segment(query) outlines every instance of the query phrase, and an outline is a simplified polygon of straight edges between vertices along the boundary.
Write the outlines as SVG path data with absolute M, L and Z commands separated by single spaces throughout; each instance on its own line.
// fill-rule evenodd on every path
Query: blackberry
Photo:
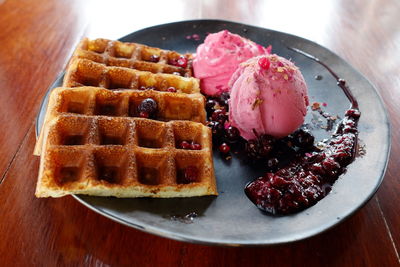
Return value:
M 229 103 L 228 101 L 230 97 L 230 96 L 229 92 L 224 92 L 219 96 L 218 101 L 220 105 L 225 107 L 226 109 L 227 111 L 229 107 Z
M 294 145 L 300 148 L 305 149 L 310 148 L 313 146 L 314 142 L 314 136 L 309 132 L 303 129 L 298 129 L 292 134 L 292 138 Z
M 237 142 L 238 141 L 240 137 L 240 133 L 238 129 L 236 127 L 230 126 L 226 129 L 225 136 L 228 142 L 233 143 Z
M 148 98 L 146 99 L 145 99 L 139 104 L 138 109 L 139 114 L 144 113 L 142 114 L 147 113 L 149 118 L 154 118 L 157 112 L 157 108 L 158 108 L 157 102 L 153 99 L 152 98 Z
M 276 157 L 273 157 L 267 160 L 267 164 L 266 164 L 268 169 L 272 171 L 276 171 L 278 167 L 279 161 Z
M 206 103 L 206 109 L 208 118 L 209 117 L 212 115 L 215 110 L 215 106 L 217 105 L 217 101 L 213 99 L 208 99 Z
M 266 157 L 271 153 L 274 148 L 275 140 L 275 138 L 269 135 L 262 135 L 255 139 L 249 140 L 246 144 L 245 149 L 248 156 L 252 159 L 258 160 Z
M 213 138 L 218 140 L 222 138 L 224 135 L 225 130 L 224 128 L 224 124 L 217 121 L 212 121 L 209 123 L 209 127 L 210 127 L 212 132 Z

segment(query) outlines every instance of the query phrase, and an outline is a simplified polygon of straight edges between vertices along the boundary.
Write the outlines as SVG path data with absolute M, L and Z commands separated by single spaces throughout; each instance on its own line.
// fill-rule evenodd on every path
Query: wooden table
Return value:
M 289 5 L 289 1 L 211 1 L 181 0 L 159 1 L 92 1 L 10 1 L 0 0 L 0 115 L 2 128 L 0 142 L 0 266 L 90 265 L 175 266 L 205 265 L 209 266 L 284 265 L 391 266 L 399 265 L 400 231 L 400 163 L 400 59 L 400 2 L 396 0 L 355 1 L 297 1 Z M 385 178 L 378 192 L 367 205 L 349 219 L 338 226 L 318 236 L 295 243 L 273 247 L 239 248 L 210 247 L 169 240 L 138 231 L 114 222 L 91 211 L 70 197 L 55 199 L 35 199 L 34 194 L 39 160 L 32 155 L 35 139 L 34 121 L 41 101 L 47 89 L 64 67 L 74 47 L 82 36 L 116 38 L 144 27 L 173 21 L 200 18 L 216 18 L 237 21 L 295 34 L 317 42 L 334 51 L 363 73 L 378 89 L 386 104 L 392 122 L 392 150 Z

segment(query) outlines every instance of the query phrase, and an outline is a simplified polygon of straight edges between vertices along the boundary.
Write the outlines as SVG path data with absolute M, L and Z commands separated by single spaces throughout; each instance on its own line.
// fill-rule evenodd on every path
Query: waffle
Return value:
M 164 50 L 158 48 L 146 46 L 141 44 L 116 41 L 101 39 L 89 40 L 88 38 L 84 38 L 78 45 L 71 59 L 80 58 L 104 64 L 108 66 L 116 66 L 123 67 L 156 73 L 163 73 L 174 74 L 186 77 L 192 77 L 191 61 L 192 62 L 191 54 L 187 54 L 183 55 L 174 51 Z M 179 66 L 176 62 L 180 57 L 184 57 L 187 64 Z
M 38 143 L 42 148 L 39 176 L 36 192 L 37 197 L 59 197 L 69 194 L 84 194 L 102 196 L 129 197 L 184 197 L 217 194 L 213 167 L 211 137 L 210 129 L 202 124 L 205 120 L 204 99 L 199 99 L 196 94 L 182 94 L 163 92 L 152 90 L 126 90 L 112 91 L 102 88 L 82 87 L 80 88 L 56 88 L 51 94 L 43 130 L 42 141 Z M 157 120 L 139 118 L 135 112 L 138 102 L 147 97 L 153 98 L 159 104 Z M 186 150 L 178 148 L 180 141 L 193 141 L 201 145 L 201 150 Z
M 193 93 L 200 93 L 199 81 L 195 78 L 187 78 L 171 74 L 166 74 L 160 73 L 156 74 L 146 71 L 141 71 L 122 67 L 106 66 L 103 64 L 90 61 L 90 60 L 77 58 L 70 63 L 64 78 L 63 85 L 65 87 L 69 87 L 90 86 L 106 88 L 111 90 L 118 89 L 151 89 L 159 91 L 167 91 L 168 88 L 173 87 L 180 93 L 192 94 Z

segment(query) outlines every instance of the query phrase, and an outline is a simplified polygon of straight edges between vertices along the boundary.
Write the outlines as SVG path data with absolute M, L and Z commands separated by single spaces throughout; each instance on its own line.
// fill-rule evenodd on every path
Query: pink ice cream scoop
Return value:
M 208 95 L 218 95 L 225 91 L 228 91 L 228 82 L 240 63 L 258 55 L 269 54 L 271 49 L 270 47 L 266 48 L 240 36 L 236 34 L 233 34 L 226 30 L 224 30 L 217 33 L 209 34 L 206 38 L 203 44 L 199 45 L 197 49 L 193 63 L 194 77 L 201 79 L 201 84 L 202 92 Z
M 290 61 L 274 54 L 252 58 L 241 64 L 233 75 L 229 82 L 230 90 L 229 114 L 231 124 L 239 129 L 241 136 L 248 140 L 256 137 L 254 131 L 259 135 L 264 134 L 268 134 L 277 137 L 283 137 L 295 131 L 303 122 L 307 111 L 308 101 L 307 87 L 304 78 L 298 68 Z

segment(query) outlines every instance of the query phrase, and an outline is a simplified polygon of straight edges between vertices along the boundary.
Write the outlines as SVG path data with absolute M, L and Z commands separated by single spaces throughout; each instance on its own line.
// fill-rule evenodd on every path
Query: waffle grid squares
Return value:
M 149 124 L 147 119 L 133 118 L 115 118 L 111 124 L 107 124 L 108 117 L 74 116 L 66 114 L 59 116 L 48 129 L 49 138 L 47 144 L 47 155 L 44 162 L 44 167 L 47 171 L 47 177 L 55 177 L 51 180 L 44 177 L 42 183 L 54 188 L 67 186 L 69 190 L 83 190 L 84 186 L 81 182 L 85 181 L 93 186 L 100 185 L 110 186 L 116 188 L 124 188 L 139 185 L 150 190 L 165 186 L 191 187 L 208 179 L 212 174 L 208 165 L 212 160 L 210 154 L 211 149 L 210 138 L 210 133 L 206 127 L 194 122 L 175 121 L 165 122 L 153 121 Z M 186 150 L 177 148 L 178 141 L 186 139 L 189 130 L 201 146 L 202 150 Z M 197 179 L 189 184 L 183 183 L 179 175 L 189 166 L 195 166 L 199 172 Z M 72 136 L 80 142 L 69 142 Z M 103 142 L 105 135 L 111 142 Z M 148 134 L 155 130 L 159 132 L 154 135 Z M 148 142 L 140 142 L 141 138 Z M 154 143 L 160 144 L 154 147 Z
M 177 93 L 194 94 L 196 93 L 200 94 L 199 80 L 195 78 L 187 78 L 174 75 L 161 73 L 155 74 L 150 72 L 120 67 L 110 67 L 85 59 L 76 59 L 71 61 L 69 67 L 65 76 L 63 86 L 66 87 L 72 87 L 89 86 L 100 87 L 112 90 L 113 89 L 131 89 L 150 88 L 154 90 L 165 92 L 170 87 L 174 87 L 177 91 Z
M 161 121 L 180 120 L 188 120 L 205 124 L 206 116 L 204 105 L 204 97 L 199 98 L 195 95 L 188 95 L 164 92 L 163 93 L 152 90 L 140 91 L 142 90 L 126 90 L 112 91 L 105 89 L 93 87 L 81 87 L 79 88 L 56 88 L 53 93 L 57 103 L 53 110 L 52 118 L 61 113 L 73 113 L 77 115 L 109 116 L 116 117 L 139 117 L 138 106 L 145 98 L 153 98 L 157 103 L 158 107 L 158 111 L 156 115 L 156 119 Z
M 141 70 L 156 73 L 166 73 L 178 75 L 185 77 L 192 77 L 191 54 L 181 54 L 174 51 L 160 49 L 140 44 L 100 39 L 90 40 L 86 38 L 81 41 L 74 53 L 73 58 L 83 58 L 109 66 L 115 66 Z M 182 68 L 171 63 L 181 57 L 186 57 L 188 61 L 187 67 Z

